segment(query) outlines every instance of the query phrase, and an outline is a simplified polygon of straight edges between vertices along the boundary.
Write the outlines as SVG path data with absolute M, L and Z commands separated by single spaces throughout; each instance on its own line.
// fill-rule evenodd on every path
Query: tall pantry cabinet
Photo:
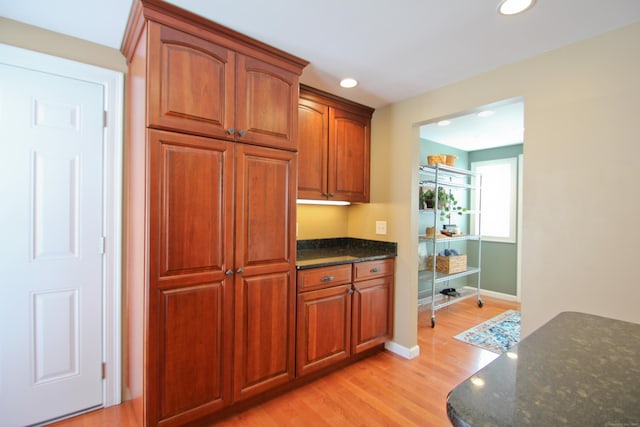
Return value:
M 140 425 L 180 425 L 201 418 L 294 379 L 295 293 L 295 218 L 298 78 L 306 62 L 159 0 L 134 0 L 122 48 L 128 61 L 125 166 L 125 195 L 126 378 L 128 398 L 132 398 Z

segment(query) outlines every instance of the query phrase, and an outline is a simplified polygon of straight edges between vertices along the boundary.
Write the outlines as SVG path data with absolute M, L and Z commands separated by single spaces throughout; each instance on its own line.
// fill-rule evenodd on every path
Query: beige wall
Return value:
M 348 206 L 330 206 L 308 205 L 297 205 L 297 239 L 300 240 L 330 238 L 343 237 L 347 237 L 347 225 L 348 221 L 347 212 Z
M 575 310 L 636 322 L 640 322 L 640 287 L 635 270 L 640 235 L 636 220 L 640 207 L 637 184 L 640 180 L 640 51 L 636 42 L 640 39 L 640 23 L 598 37 L 512 64 L 386 107 L 375 112 L 372 130 L 372 204 L 349 208 L 349 236 L 372 238 L 368 228 L 359 227 L 375 218 L 389 221 L 389 240 L 398 241 L 395 342 L 410 348 L 417 344 L 417 210 L 416 201 L 419 134 L 415 124 L 515 96 L 525 97 L 523 263 L 522 294 L 523 334 L 527 334 L 561 311 Z
M 126 73 L 127 69 L 125 57 L 118 50 L 83 40 L 29 25 L 16 21 L 0 17 L 0 43 L 11 45 L 89 64 Z

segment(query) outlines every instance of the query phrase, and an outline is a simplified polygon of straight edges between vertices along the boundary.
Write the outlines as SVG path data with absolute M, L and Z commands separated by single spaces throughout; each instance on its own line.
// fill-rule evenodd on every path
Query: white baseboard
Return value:
M 508 294 L 493 291 L 482 289 L 480 291 L 481 296 L 482 295 L 513 302 L 520 302 L 520 299 L 516 296 Z M 476 288 L 471 288 L 474 289 Z
M 408 348 L 397 343 L 393 341 L 387 341 L 385 344 L 385 348 L 390 351 L 406 359 L 411 359 L 415 358 L 419 356 L 420 350 L 419 346 L 417 345 L 411 348 Z

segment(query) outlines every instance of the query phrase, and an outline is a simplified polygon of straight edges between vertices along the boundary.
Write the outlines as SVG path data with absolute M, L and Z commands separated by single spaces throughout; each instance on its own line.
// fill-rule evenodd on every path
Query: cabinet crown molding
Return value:
M 293 55 L 198 15 L 160 0 L 134 0 L 132 5 L 121 46 L 121 51 L 129 63 L 132 59 L 136 45 L 145 27 L 145 21 L 150 20 L 161 23 L 206 39 L 245 54 L 261 59 L 270 58 L 270 62 L 276 60 L 278 65 L 299 75 L 309 62 Z
M 324 104 L 332 107 L 337 108 L 357 114 L 370 119 L 376 109 L 341 97 L 301 83 L 300 86 L 300 97 L 306 99 Z

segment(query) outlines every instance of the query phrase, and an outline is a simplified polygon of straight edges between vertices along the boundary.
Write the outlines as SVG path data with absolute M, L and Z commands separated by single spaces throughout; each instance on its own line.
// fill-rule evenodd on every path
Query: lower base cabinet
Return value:
M 393 331 L 393 314 L 394 258 L 328 267 L 322 267 L 298 271 L 296 363 L 296 375 L 300 377 L 333 365 L 380 344 L 391 338 Z

